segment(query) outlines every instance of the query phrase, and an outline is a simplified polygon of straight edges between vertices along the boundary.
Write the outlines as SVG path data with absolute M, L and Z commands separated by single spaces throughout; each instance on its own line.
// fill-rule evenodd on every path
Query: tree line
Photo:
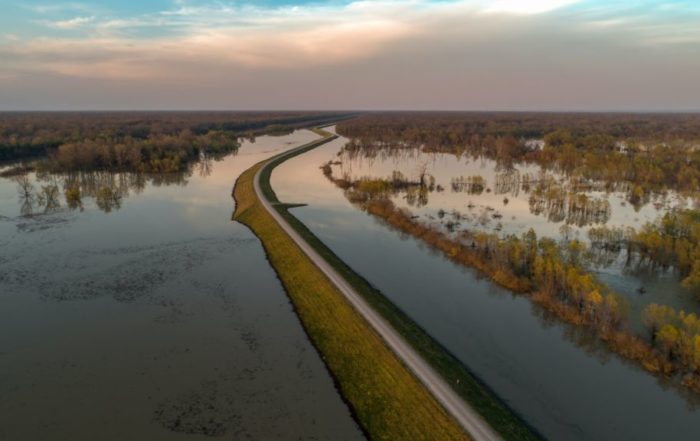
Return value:
M 303 126 L 328 122 L 348 117 L 348 114 L 309 112 L 65 112 L 48 112 L 16 113 L 0 113 L 0 161 L 46 156 L 55 163 L 51 166 L 65 170 L 72 169 L 116 168 L 122 170 L 156 172 L 169 172 L 181 170 L 186 162 L 196 160 L 200 152 L 205 149 L 211 154 L 230 152 L 238 146 L 238 137 L 251 137 L 266 132 L 281 133 Z
M 184 170 L 188 163 L 199 160 L 202 155 L 217 157 L 236 151 L 240 145 L 238 138 L 235 134 L 219 131 L 211 131 L 198 136 L 189 131 L 182 131 L 175 135 L 154 135 L 144 139 L 124 138 L 117 139 L 109 138 L 86 139 L 81 141 L 65 143 L 48 153 L 48 160 L 40 164 L 43 169 L 54 171 L 79 170 L 95 170 L 130 171 L 154 173 L 171 173 Z
M 670 189 L 685 193 L 697 193 L 700 189 L 700 114 L 556 114 L 534 113 L 381 113 L 366 115 L 340 123 L 337 128 L 337 133 L 352 139 L 345 149 L 362 151 L 372 155 L 382 149 L 418 148 L 426 152 L 438 152 L 489 158 L 503 164 L 522 162 L 536 163 L 545 169 L 555 170 L 581 182 L 595 181 L 604 183 L 608 190 L 617 189 L 623 184 L 631 202 L 636 204 L 648 199 L 648 194 Z

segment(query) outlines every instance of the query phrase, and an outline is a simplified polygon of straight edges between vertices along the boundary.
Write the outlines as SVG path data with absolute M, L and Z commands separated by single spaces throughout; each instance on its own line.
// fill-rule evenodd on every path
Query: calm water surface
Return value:
M 253 145 L 246 141 L 236 155 L 198 165 L 192 175 L 143 177 L 138 175 L 98 173 L 67 176 L 27 176 L 33 192 L 26 198 L 16 180 L 0 178 L 0 439 L 5 440 L 168 440 L 233 439 L 237 440 L 362 439 L 361 435 L 314 349 L 307 339 L 276 276 L 266 260 L 259 242 L 247 228 L 230 220 L 234 208 L 230 193 L 237 175 L 259 160 L 316 138 L 312 132 L 300 131 L 281 137 L 259 137 Z M 64 197 L 62 184 L 67 180 L 79 181 L 83 190 L 82 207 L 70 209 Z M 57 184 L 59 195 L 42 189 Z
M 566 176 L 552 171 L 543 171 L 538 165 L 522 163 L 505 166 L 487 158 L 458 157 L 447 153 L 427 153 L 416 149 L 380 150 L 373 156 L 345 149 L 334 159 L 333 176 L 354 180 L 364 177 L 388 179 L 395 170 L 402 173 L 407 179 L 417 181 L 419 167 L 425 167 L 428 174 L 434 178 L 435 188 L 422 198 L 410 198 L 403 192 L 391 198 L 397 206 L 407 208 L 424 220 L 442 227 L 449 221 L 453 221 L 454 230 L 466 229 L 519 235 L 532 229 L 540 236 L 559 237 L 562 226 L 568 226 L 570 236 L 587 241 L 587 232 L 592 226 L 627 227 L 639 228 L 674 207 L 693 207 L 694 200 L 669 192 L 664 195 L 654 195 L 647 201 L 640 201 L 636 206 L 628 202 L 625 191 L 577 190 L 577 194 L 585 195 L 589 205 L 587 212 L 568 210 L 570 188 Z M 485 185 L 478 188 L 455 185 L 462 178 L 481 177 Z M 538 186 L 545 195 L 548 190 L 561 197 L 562 204 L 546 204 L 556 200 L 536 193 Z M 600 210 L 593 209 L 594 204 L 599 204 Z M 542 203 L 533 204 L 533 199 Z M 440 210 L 445 212 L 441 217 Z
M 418 172 L 423 166 L 434 180 L 434 188 L 421 196 L 403 191 L 390 197 L 395 205 L 409 210 L 422 221 L 438 229 L 456 234 L 461 230 L 482 231 L 503 235 L 510 234 L 520 235 L 532 228 L 539 237 L 547 236 L 558 239 L 564 234 L 569 238 L 588 242 L 588 230 L 597 226 L 639 228 L 655 220 L 673 208 L 692 208 L 700 202 L 670 191 L 665 194 L 655 194 L 635 205 L 629 202 L 625 191 L 580 190 L 576 193 L 585 195 L 591 206 L 585 212 L 568 210 L 570 188 L 567 178 L 560 173 L 545 171 L 533 164 L 514 164 L 505 166 L 487 158 L 459 157 L 452 154 L 425 152 L 418 149 L 378 149 L 374 152 L 335 149 L 340 153 L 319 160 L 326 162 L 333 159 L 333 176 L 354 180 L 362 178 L 389 179 L 396 170 L 409 180 L 417 181 Z M 649 303 L 660 303 L 700 315 L 700 301 L 691 291 L 682 287 L 678 275 L 670 271 L 661 275 L 658 271 L 644 272 L 625 265 L 625 256 L 621 255 L 610 264 L 592 268 L 602 280 L 630 301 L 630 321 L 635 331 L 644 332 L 641 313 Z M 477 191 L 453 186 L 460 178 L 482 177 L 485 185 Z M 544 194 L 552 187 L 552 194 L 560 195 L 562 204 L 547 204 L 548 199 L 535 191 L 540 184 Z M 592 208 L 596 203 L 600 210 Z
M 549 319 L 526 300 L 477 277 L 475 273 L 451 263 L 411 238 L 393 231 L 352 206 L 338 189 L 322 175 L 319 166 L 330 160 L 338 160 L 337 154 L 347 140 L 340 139 L 284 163 L 272 173 L 272 184 L 281 201 L 310 204 L 294 209 L 294 213 L 345 261 L 384 293 L 454 354 L 513 408 L 546 437 L 555 440 L 696 440 L 700 431 L 700 413 L 695 400 L 599 347 L 583 332 Z M 663 290 L 664 282 L 660 280 L 656 286 Z M 673 296 L 665 292 L 657 296 Z

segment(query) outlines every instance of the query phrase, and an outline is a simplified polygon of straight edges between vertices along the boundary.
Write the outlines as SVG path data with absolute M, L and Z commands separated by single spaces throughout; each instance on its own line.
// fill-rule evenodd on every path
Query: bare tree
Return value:
M 34 187 L 27 175 L 15 176 L 14 180 L 18 185 L 19 200 L 21 205 L 20 212 L 24 215 L 31 215 L 33 211 L 33 206 L 36 200 L 36 196 L 34 192 Z
M 426 178 L 428 174 L 427 172 L 428 170 L 428 165 L 427 161 L 423 161 L 419 163 L 418 163 L 416 167 L 416 173 L 418 177 L 419 183 L 421 187 L 424 187 L 426 183 Z

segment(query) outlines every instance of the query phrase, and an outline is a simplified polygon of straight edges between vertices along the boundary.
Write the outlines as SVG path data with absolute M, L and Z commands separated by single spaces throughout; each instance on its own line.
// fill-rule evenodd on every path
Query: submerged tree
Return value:
M 79 186 L 70 186 L 65 191 L 65 196 L 66 202 L 69 208 L 73 210 L 80 208 L 82 211 L 82 205 L 81 192 Z
M 22 215 L 31 215 L 33 211 L 33 206 L 36 200 L 36 196 L 34 192 L 34 187 L 28 176 L 26 174 L 17 176 L 14 179 L 18 186 L 18 194 L 21 206 L 20 211 Z

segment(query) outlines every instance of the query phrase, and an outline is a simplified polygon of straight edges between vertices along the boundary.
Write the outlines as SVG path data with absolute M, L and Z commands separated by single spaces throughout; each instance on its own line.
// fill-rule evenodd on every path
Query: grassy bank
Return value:
M 484 417 L 489 424 L 507 440 L 536 440 L 542 438 L 519 417 L 457 359 L 429 335 L 407 315 L 390 301 L 378 290 L 351 268 L 320 240 L 300 221 L 287 210 L 295 205 L 280 203 L 274 206 L 290 225 L 341 275 L 352 285 L 354 289 L 402 335 L 425 360 L 450 383 L 453 389 Z M 260 183 L 262 192 L 269 201 L 279 202 L 271 186 L 269 178 L 274 167 L 292 157 L 288 156 L 274 161 L 261 174 Z M 292 156 L 300 154 L 318 146 L 314 145 L 307 149 L 302 149 Z
M 253 184 L 254 176 L 264 163 L 259 163 L 241 174 L 233 191 L 236 202 L 235 219 L 248 226 L 260 239 L 270 260 L 285 288 L 307 333 L 334 377 L 343 396 L 350 405 L 357 419 L 367 434 L 374 440 L 465 440 L 469 438 L 388 348 L 379 337 L 326 277 L 307 257 L 281 228 L 257 199 Z M 286 158 L 281 158 L 263 171 L 262 182 L 268 182 L 271 168 Z M 315 148 L 319 143 L 311 143 L 306 149 Z M 270 194 L 271 190 L 268 184 L 266 194 Z

